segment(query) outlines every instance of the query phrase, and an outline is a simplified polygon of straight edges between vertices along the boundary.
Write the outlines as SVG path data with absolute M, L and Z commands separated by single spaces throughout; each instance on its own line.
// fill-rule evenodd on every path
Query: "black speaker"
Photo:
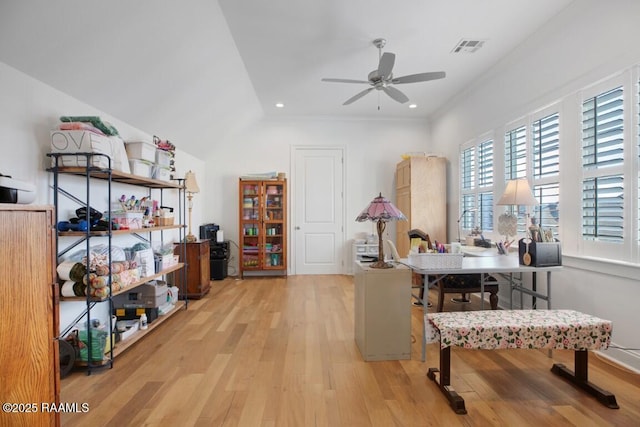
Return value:
M 229 255 L 229 241 L 222 242 L 210 242 L 210 259 L 227 259 Z
M 227 276 L 227 259 L 210 259 L 210 276 L 211 280 L 224 280 Z

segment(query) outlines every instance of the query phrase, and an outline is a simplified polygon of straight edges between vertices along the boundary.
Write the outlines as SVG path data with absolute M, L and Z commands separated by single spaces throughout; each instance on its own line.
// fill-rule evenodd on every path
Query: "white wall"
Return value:
M 578 118 L 579 105 L 575 93 L 586 86 L 640 63 L 640 28 L 637 24 L 637 18 L 640 14 L 640 2 L 633 0 L 616 0 L 604 2 L 596 0 L 585 0 L 573 3 L 473 85 L 456 97 L 431 120 L 431 140 L 446 147 L 446 157 L 457 160 L 459 145 L 490 131 L 494 131 L 496 144 L 501 143 L 505 125 L 558 100 L 566 99 L 561 112 L 569 120 Z M 640 340 L 635 327 L 637 323 L 637 308 L 634 302 L 640 300 L 640 270 L 638 266 L 623 266 L 564 256 L 564 271 L 554 275 L 552 293 L 554 308 L 571 308 L 612 320 L 614 324 L 613 343 L 624 348 L 640 348 Z M 580 141 L 575 124 L 568 133 L 562 133 L 561 171 L 575 170 Z M 455 232 L 459 196 L 458 163 L 454 160 L 450 166 L 448 196 L 451 207 L 449 215 L 449 233 Z M 609 349 L 605 354 L 640 371 L 640 352 Z M 561 189 L 562 218 L 577 218 L 579 205 L 575 195 Z M 563 221 L 562 235 L 567 237 L 568 252 L 576 253 L 570 237 L 578 234 L 576 221 Z M 501 301 L 508 301 L 508 295 L 502 290 Z
M 46 157 L 50 146 L 50 130 L 54 129 L 62 115 L 96 115 L 113 124 L 125 140 L 151 140 L 152 136 L 148 133 L 132 127 L 126 123 L 58 91 L 0 62 L 0 91 L 2 98 L 0 105 L 0 147 L 2 151 L 0 158 L 0 172 L 13 178 L 32 183 L 37 186 L 37 198 L 34 204 L 53 204 L 53 194 L 49 186 L 52 184 L 52 175 L 45 170 L 50 164 L 50 159 Z M 176 156 L 176 173 L 182 177 L 187 169 L 195 171 L 202 190 L 206 192 L 205 170 L 203 161 L 178 149 Z M 63 330 L 83 308 L 85 303 L 66 302 L 61 304 L 60 326 Z M 61 196 L 59 214 L 61 220 L 67 219 L 78 206 Z M 135 194 L 139 197 L 146 195 L 146 191 L 134 187 L 114 184 L 113 194 Z M 84 191 L 82 180 L 74 177 L 68 177 L 61 185 L 71 192 Z M 91 202 L 98 210 L 107 209 L 107 197 L 95 190 Z M 193 217 L 194 223 L 201 222 L 203 207 L 195 204 Z M 104 321 L 109 317 L 102 304 L 98 313 Z M 169 192 L 165 192 L 165 201 L 170 204 L 175 202 Z M 93 188 L 106 190 L 104 183 L 98 183 Z
M 274 171 L 284 172 L 291 178 L 290 146 L 336 146 L 345 148 L 345 181 L 346 239 L 352 239 L 357 232 L 371 233 L 373 229 L 370 224 L 355 222 L 355 218 L 368 203 L 380 192 L 391 200 L 395 201 L 395 166 L 401 159 L 400 154 L 407 152 L 426 151 L 428 130 L 427 124 L 421 121 L 405 120 L 368 121 L 364 120 L 321 120 L 282 119 L 278 120 L 264 120 L 223 142 L 218 142 L 216 151 L 207 161 L 207 185 L 205 221 L 220 224 L 226 239 L 238 243 L 238 177 L 244 174 Z M 350 263 L 350 242 L 346 242 L 343 254 L 346 266 Z M 395 227 L 391 225 L 385 233 L 395 240 Z M 237 265 L 237 247 L 232 248 L 235 269 Z

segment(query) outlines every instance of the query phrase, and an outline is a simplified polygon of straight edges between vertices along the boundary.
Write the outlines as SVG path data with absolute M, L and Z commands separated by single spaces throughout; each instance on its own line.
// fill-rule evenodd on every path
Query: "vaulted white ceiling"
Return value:
M 186 150 L 196 154 L 213 146 L 231 132 L 264 115 L 342 118 L 425 118 L 460 94 L 573 0 L 405 0 L 394 2 L 379 0 L 192 0 L 181 2 L 170 0 L 122 0 L 100 1 L 72 0 L 23 0 L 0 3 L 0 60 L 29 75 L 146 132 L 177 141 Z M 398 86 L 411 100 L 406 104 L 397 103 L 379 91 L 373 91 L 349 107 L 341 104 L 367 85 L 320 82 L 323 77 L 365 80 L 378 63 L 378 52 L 371 41 L 379 36 L 388 40 L 383 51 L 396 53 L 394 76 L 431 71 L 446 71 L 446 79 Z M 485 40 L 484 46 L 475 53 L 451 53 L 461 39 Z M 285 103 L 285 108 L 275 108 L 277 102 Z M 408 103 L 415 103 L 417 108 L 409 110 Z

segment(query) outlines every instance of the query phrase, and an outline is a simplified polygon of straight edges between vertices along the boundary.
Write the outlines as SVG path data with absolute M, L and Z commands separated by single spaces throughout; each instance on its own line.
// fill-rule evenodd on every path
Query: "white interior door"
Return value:
M 293 156 L 294 160 L 292 182 L 294 189 L 291 206 L 293 242 L 291 256 L 295 270 L 293 274 L 343 274 L 343 262 L 342 249 L 344 245 L 344 235 L 343 170 L 344 166 L 343 159 L 344 150 L 340 148 L 315 148 L 293 147 Z

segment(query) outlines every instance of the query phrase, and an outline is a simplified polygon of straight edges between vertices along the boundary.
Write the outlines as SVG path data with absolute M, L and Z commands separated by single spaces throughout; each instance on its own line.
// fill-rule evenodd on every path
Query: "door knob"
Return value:
M 300 228 L 301 227 L 297 226 L 296 225 L 295 230 L 300 230 Z

